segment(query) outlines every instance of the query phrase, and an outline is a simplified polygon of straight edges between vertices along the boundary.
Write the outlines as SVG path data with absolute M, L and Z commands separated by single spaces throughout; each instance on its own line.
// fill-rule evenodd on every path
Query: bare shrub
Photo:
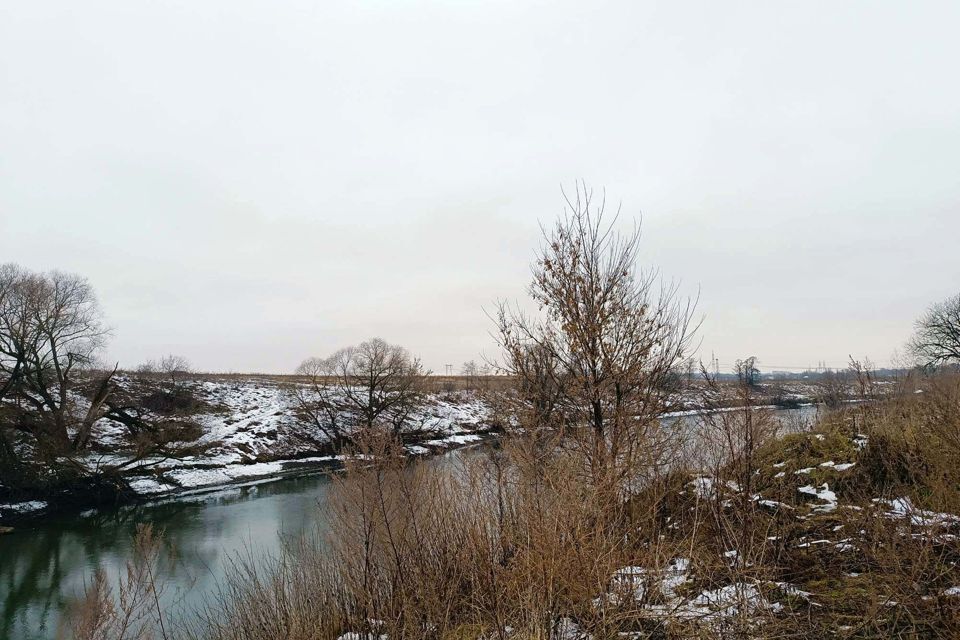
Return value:
M 827 370 L 820 375 L 815 385 L 817 401 L 832 409 L 840 408 L 844 401 L 850 397 L 850 384 L 848 375 L 846 371 L 839 371 Z
M 289 556 L 266 577 L 248 566 L 235 573 L 227 615 L 211 614 L 205 633 L 221 639 L 336 637 L 347 632 L 403 638 L 487 637 L 560 637 L 564 619 L 573 615 L 587 628 L 599 631 L 623 624 L 614 611 L 598 611 L 588 603 L 610 589 L 610 576 L 632 557 L 628 549 L 637 548 L 623 501 L 607 502 L 569 463 L 570 453 L 527 438 L 510 439 L 504 452 L 477 456 L 458 466 L 440 468 L 405 462 L 401 443 L 383 431 L 372 431 L 359 436 L 345 476 L 337 481 L 331 500 L 331 529 L 319 545 L 291 549 Z M 314 577 L 306 585 L 298 581 L 304 572 Z
M 735 407 L 725 408 L 726 399 L 717 377 L 702 368 L 702 374 L 705 382 L 701 394 L 701 404 L 705 409 L 699 417 L 700 429 L 693 439 L 699 455 L 698 467 L 712 473 L 718 481 L 730 481 L 736 484 L 747 501 L 753 493 L 754 473 L 757 467 L 757 453 L 778 435 L 778 424 L 771 410 L 760 405 L 761 398 L 756 395 L 749 375 L 738 376 L 738 381 L 735 385 Z
M 108 577 L 101 568 L 96 572 L 90 585 L 85 589 L 82 597 L 68 608 L 64 623 L 57 635 L 61 638 L 75 640 L 150 640 L 154 638 L 169 639 L 161 603 L 161 599 L 165 585 L 157 580 L 157 569 L 162 549 L 162 536 L 156 533 L 150 525 L 138 525 L 133 542 L 133 553 L 122 574 L 118 576 L 116 588 L 111 587 Z
M 193 391 L 186 382 L 192 373 L 192 369 L 187 359 L 181 356 L 171 354 L 156 360 L 150 360 L 137 367 L 136 376 L 145 390 L 140 401 L 144 408 L 162 415 L 186 414 L 197 410 L 201 404 L 195 396 Z
M 928 403 L 929 411 L 924 418 L 925 423 L 939 443 L 945 447 L 960 460 L 960 374 L 947 372 L 933 380 L 928 391 Z
M 849 358 L 848 370 L 856 386 L 856 391 L 858 399 L 865 401 L 877 398 L 876 376 L 873 365 L 869 358 L 862 360 L 854 359 L 852 355 Z

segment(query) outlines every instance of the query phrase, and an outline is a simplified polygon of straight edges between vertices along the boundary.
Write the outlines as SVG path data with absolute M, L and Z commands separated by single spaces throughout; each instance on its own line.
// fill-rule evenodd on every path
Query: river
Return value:
M 164 533 L 164 541 L 175 552 L 162 556 L 159 581 L 168 586 L 162 600 L 171 617 L 185 615 L 216 595 L 218 583 L 232 560 L 240 555 L 264 556 L 278 553 L 284 537 L 296 535 L 323 524 L 323 506 L 332 482 L 327 474 L 313 474 L 227 489 L 215 493 L 170 499 L 159 502 L 49 517 L 0 537 L 0 640 L 48 640 L 55 638 L 63 610 L 88 584 L 98 567 L 115 577 L 132 555 L 132 539 L 138 524 L 148 523 Z M 817 412 L 815 406 L 776 412 L 788 431 L 809 424 Z M 455 464 L 466 450 L 458 450 L 437 458 L 438 463 Z M 677 421 L 693 421 L 695 416 L 677 417 Z

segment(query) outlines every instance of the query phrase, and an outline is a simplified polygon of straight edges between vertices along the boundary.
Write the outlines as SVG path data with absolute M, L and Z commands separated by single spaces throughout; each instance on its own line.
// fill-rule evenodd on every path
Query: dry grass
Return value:
M 750 408 L 720 415 L 706 426 L 716 447 L 701 467 L 683 466 L 666 451 L 631 460 L 631 467 L 600 478 L 587 470 L 575 436 L 533 431 L 508 435 L 500 448 L 467 456 L 462 464 L 408 463 L 398 443 L 377 432 L 364 437 L 332 495 L 330 528 L 290 545 L 279 560 L 238 562 L 217 603 L 182 636 L 220 640 L 304 640 L 346 638 L 514 639 L 633 638 L 951 638 L 960 636 L 960 600 L 945 591 L 960 584 L 960 524 L 933 525 L 924 509 L 957 513 L 960 502 L 960 452 L 955 445 L 960 425 L 960 386 L 955 379 L 931 380 L 923 392 L 826 414 L 814 432 L 777 436 L 763 410 Z M 103 620 L 117 616 L 95 584 L 90 601 L 74 626 L 76 638 L 138 637 L 102 634 Z M 797 489 L 827 484 L 839 505 L 831 509 Z M 893 517 L 888 501 L 908 497 L 917 508 Z M 663 580 L 682 558 L 690 565 L 674 583 Z M 696 607 L 698 599 L 725 592 L 725 602 Z M 666 456 L 670 465 L 652 464 Z
M 139 525 L 134 538 L 132 559 L 127 563 L 124 573 L 118 577 L 116 589 L 111 586 L 109 578 L 102 569 L 98 570 L 83 596 L 68 610 L 65 621 L 58 633 L 59 638 L 71 638 L 75 640 L 146 640 L 169 637 L 161 605 L 163 584 L 155 578 L 162 547 L 162 536 L 157 535 L 150 525 Z

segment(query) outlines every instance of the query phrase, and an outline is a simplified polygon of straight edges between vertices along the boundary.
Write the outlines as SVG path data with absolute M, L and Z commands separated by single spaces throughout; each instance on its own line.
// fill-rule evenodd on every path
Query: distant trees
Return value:
M 421 401 L 424 380 L 427 374 L 419 361 L 401 346 L 390 344 L 378 337 L 354 346 L 344 348 L 325 358 L 309 358 L 298 367 L 297 374 L 307 377 L 307 386 L 297 388 L 296 394 L 301 408 L 318 430 L 330 441 L 337 445 L 347 441 L 355 427 L 374 427 L 385 426 L 395 433 L 399 433 Z
M 191 365 L 185 357 L 173 354 L 169 354 L 157 360 L 149 360 L 137 368 L 137 372 L 141 374 L 157 376 L 168 382 L 172 387 L 177 388 L 186 376 L 188 376 L 192 371 Z
M 952 363 L 960 363 L 960 293 L 943 301 L 931 305 L 916 322 L 915 331 L 909 346 L 921 365 L 925 367 L 935 367 Z
M 617 216 L 607 217 L 603 202 L 595 203 L 590 190 L 578 187 L 574 199 L 566 197 L 567 211 L 551 230 L 544 229 L 543 244 L 534 264 L 530 294 L 542 313 L 530 315 L 501 303 L 496 317 L 498 339 L 505 355 L 504 371 L 516 377 L 521 391 L 538 404 L 537 416 L 576 429 L 587 428 L 592 435 L 589 456 L 593 469 L 602 469 L 610 463 L 635 454 L 652 422 L 666 410 L 668 390 L 676 367 L 686 357 L 694 331 L 691 323 L 695 303 L 678 297 L 676 287 L 663 284 L 657 272 L 636 270 L 640 232 L 638 225 L 624 235 L 615 228 Z
M 475 360 L 470 360 L 463 363 L 459 374 L 464 378 L 468 389 L 484 391 L 489 389 L 490 383 L 490 377 L 494 375 L 494 371 L 489 363 L 478 364 Z
M 740 383 L 753 387 L 759 385 L 761 373 L 757 365 L 759 361 L 754 355 L 742 360 L 738 359 L 735 363 L 734 367 L 734 371 Z

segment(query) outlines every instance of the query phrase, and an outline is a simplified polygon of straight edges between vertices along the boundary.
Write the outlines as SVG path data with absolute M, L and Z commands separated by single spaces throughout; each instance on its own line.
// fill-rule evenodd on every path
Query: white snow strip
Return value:
M 12 503 L 0 503 L 0 511 L 11 511 L 17 513 L 28 513 L 45 509 L 48 505 L 48 503 L 44 501 L 38 501 L 28 501 Z

